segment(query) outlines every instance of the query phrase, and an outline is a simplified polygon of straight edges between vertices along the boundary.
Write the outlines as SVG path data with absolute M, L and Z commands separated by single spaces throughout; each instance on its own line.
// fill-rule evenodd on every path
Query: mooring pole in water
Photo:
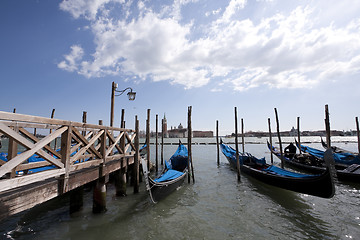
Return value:
M 301 147 L 300 134 L 300 117 L 297 117 L 297 128 L 298 142 L 300 148 L 299 149 L 300 155 L 302 153 L 301 149 L 300 145 Z
M 136 151 L 134 157 L 134 166 L 133 170 L 134 182 L 134 193 L 138 193 L 139 191 L 139 121 L 136 115 L 135 118 L 135 145 Z M 149 144 L 148 142 L 147 144 Z M 149 155 L 149 152 L 148 153 Z
M 80 211 L 83 206 L 83 203 L 84 187 L 82 186 L 70 191 L 70 205 L 69 203 L 70 210 L 69 208 L 70 214 Z
M 280 148 L 281 162 L 281 168 L 284 168 L 284 165 L 283 152 L 281 139 L 280 132 L 279 122 L 277 110 L 278 109 L 274 108 L 275 112 L 277 127 L 277 132 L 279 143 Z
M 194 170 L 193 166 L 192 151 L 192 131 L 191 120 L 192 106 L 189 106 L 188 109 L 188 165 L 189 167 L 191 164 L 191 171 L 193 182 L 194 183 L 195 183 Z M 190 177 L 188 174 L 188 183 L 190 183 Z M 190 165 L 189 165 L 189 161 L 190 161 Z
M 360 137 L 359 124 L 358 117 L 355 118 L 356 123 L 357 133 L 358 147 L 358 153 L 360 153 Z
M 325 106 L 325 122 L 326 132 L 327 148 L 331 148 L 331 135 L 330 128 L 329 111 L 327 103 Z
M 96 184 L 93 190 L 93 213 L 98 213 L 105 212 L 106 210 L 106 188 L 105 181 L 99 179 L 99 180 L 96 181 Z
M 219 123 L 217 119 L 216 124 L 216 137 L 217 153 L 217 165 L 220 165 L 220 158 L 219 143 L 219 135 L 218 131 Z
M 100 213 L 106 211 L 106 189 L 105 178 L 103 169 L 104 163 L 101 163 L 99 167 L 99 177 L 97 181 L 93 190 L 93 213 Z M 105 131 L 100 138 L 100 145 L 101 143 L 100 149 L 101 155 L 104 156 L 106 151 L 106 135 Z M 99 119 L 99 125 L 103 125 L 103 121 Z
M 237 178 L 239 182 L 241 180 L 240 173 L 240 164 L 239 157 L 238 140 L 238 123 L 237 118 L 238 120 L 237 113 L 237 107 L 234 108 L 235 116 L 235 140 L 236 156 L 237 172 Z
M 272 144 L 272 137 L 271 126 L 271 122 L 269 117 L 268 120 L 269 134 L 269 138 L 271 149 L 273 145 Z M 274 152 L 270 151 L 271 155 L 271 163 L 273 166 L 273 153 Z
M 242 138 L 242 152 L 245 153 L 245 147 L 244 132 L 244 122 L 242 117 L 241 120 L 241 124 Z
M 158 114 L 156 114 L 156 132 L 155 147 L 155 158 L 156 164 L 154 165 L 156 165 L 155 169 L 157 173 L 158 171 Z
M 147 109 L 147 113 L 146 130 L 146 140 L 147 156 L 146 154 L 147 158 L 147 165 L 149 172 L 150 170 L 150 109 Z
M 116 191 L 116 196 L 126 196 L 126 182 L 127 184 L 126 177 L 126 168 L 124 163 L 125 159 L 121 159 L 121 169 L 114 172 L 115 180 L 114 178 Z
M 161 165 L 163 165 L 164 161 L 164 147 L 163 149 L 164 145 L 164 119 L 162 119 L 162 125 L 161 140 Z

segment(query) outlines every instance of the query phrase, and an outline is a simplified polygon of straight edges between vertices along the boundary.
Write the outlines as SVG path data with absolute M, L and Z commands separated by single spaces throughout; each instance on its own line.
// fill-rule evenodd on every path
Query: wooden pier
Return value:
M 111 173 L 115 174 L 115 179 L 123 180 L 129 165 L 134 165 L 134 179 L 138 179 L 139 159 L 138 128 L 135 130 L 62 120 L 5 112 L 0 111 L 0 135 L 4 135 L 9 141 L 8 148 L 7 161 L 0 160 L 0 221 L 8 217 L 66 193 L 71 191 L 78 195 L 78 189 L 86 184 L 96 180 L 104 184 L 106 176 Z M 47 167 L 51 168 L 44 171 L 32 171 L 41 167 Z M 134 192 L 138 191 L 139 181 L 135 181 Z M 71 202 L 78 197 L 70 197 Z M 35 158 L 40 161 L 28 161 Z M 56 141 L 61 144 L 57 148 Z M 40 138 L 38 134 L 46 135 Z M 94 201 L 96 195 L 94 191 Z

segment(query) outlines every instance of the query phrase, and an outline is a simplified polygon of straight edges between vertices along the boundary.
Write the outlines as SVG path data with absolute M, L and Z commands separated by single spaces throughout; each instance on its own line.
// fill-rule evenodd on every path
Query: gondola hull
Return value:
M 258 164 L 252 165 L 246 164 L 246 158 L 250 158 L 247 156 L 241 154 L 240 158 L 243 158 L 240 167 L 241 172 L 268 184 L 285 189 L 301 193 L 307 194 L 324 198 L 330 198 L 334 196 L 335 190 L 333 178 L 328 167 L 323 173 L 316 175 L 305 175 L 294 173 L 274 167 L 279 171 L 283 171 L 290 176 L 275 174 L 268 170 L 271 166 L 267 164 Z M 236 168 L 236 157 L 224 152 L 224 149 L 222 145 L 223 152 L 232 167 Z
M 266 172 L 252 168 L 246 165 L 240 165 L 241 172 L 253 177 L 257 179 L 270 185 L 297 192 L 324 198 L 330 198 L 334 196 L 335 191 L 333 183 L 330 174 L 328 170 L 324 173 L 318 176 L 303 179 L 279 176 L 271 174 L 269 174 Z
M 179 187 L 180 187 L 186 178 L 187 174 L 186 171 L 183 175 L 178 178 L 165 182 L 155 182 L 153 179 L 149 178 L 150 189 L 151 191 L 152 197 L 155 202 L 157 202 L 163 199 L 178 188 Z
M 360 165 L 356 164 L 351 165 L 349 166 L 341 164 L 337 164 L 335 163 L 336 174 L 339 181 L 344 181 L 360 183 Z M 310 160 L 301 162 L 299 162 L 299 154 L 296 154 L 293 159 L 290 159 L 286 157 L 283 157 L 284 161 L 285 164 L 296 169 L 302 170 L 313 173 L 322 173 L 326 171 L 326 169 L 325 164 L 323 160 L 317 160 L 322 162 L 321 166 L 315 166 L 310 164 L 311 162 Z M 269 150 L 273 152 L 273 154 L 281 160 L 280 152 L 275 147 L 271 147 L 269 143 L 267 143 L 268 145 Z M 303 159 L 306 155 L 302 155 Z
M 166 167 L 158 177 L 153 180 L 148 174 L 147 168 L 143 169 L 146 179 L 147 190 L 149 191 L 151 200 L 155 203 L 159 201 L 167 196 L 179 187 L 184 181 L 187 175 L 188 171 L 188 152 L 185 146 L 179 141 L 179 145 L 176 151 L 169 160 L 170 161 L 165 160 Z M 145 160 L 142 164 L 146 165 Z

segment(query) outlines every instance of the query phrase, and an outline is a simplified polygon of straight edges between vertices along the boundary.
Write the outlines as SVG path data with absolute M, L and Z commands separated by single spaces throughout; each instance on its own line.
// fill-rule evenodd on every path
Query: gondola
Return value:
M 334 153 L 346 153 L 351 154 L 355 156 L 359 154 L 357 153 L 343 149 L 339 147 L 335 146 L 331 146 L 331 150 L 332 149 Z M 321 142 L 322 146 L 326 149 L 328 149 L 327 145 L 323 140 L 321 137 Z
M 315 173 L 320 173 L 325 172 L 326 168 L 326 164 L 325 164 L 324 160 L 314 156 L 308 153 L 304 153 L 300 154 L 295 154 L 293 158 L 288 158 L 285 154 L 283 157 L 284 163 L 290 166 L 300 170 L 304 170 L 308 172 Z M 335 167 L 338 180 L 343 181 L 348 181 L 360 183 L 360 165 L 356 164 L 350 165 L 339 164 L 335 163 Z M 281 156 L 280 152 L 276 147 L 272 146 L 267 142 L 268 147 L 271 152 L 281 160 Z
M 288 171 L 273 165 L 266 164 L 265 158 L 259 159 L 248 153 L 239 153 L 240 168 L 241 172 L 268 184 L 292 191 L 325 198 L 332 198 L 335 192 L 334 182 L 332 174 L 330 173 L 331 169 L 330 164 L 323 173 L 314 175 L 295 173 L 297 172 Z M 232 167 L 236 168 L 236 151 L 229 146 L 222 143 L 221 140 L 221 150 L 229 162 Z M 331 155 L 327 154 L 327 160 L 330 162 Z
M 142 162 L 145 177 L 148 182 L 147 185 L 152 202 L 157 202 L 164 198 L 172 192 L 182 184 L 187 175 L 188 169 L 188 151 L 186 147 L 179 141 L 179 145 L 176 151 L 169 160 L 170 161 L 165 160 L 166 167 L 162 172 L 158 178 L 152 179 L 148 174 L 146 167 L 145 161 Z
M 360 164 L 360 158 L 358 155 L 354 155 L 350 153 L 339 153 L 333 152 L 333 156 L 335 163 L 339 165 L 341 164 L 349 166 L 349 165 L 356 164 Z M 310 146 L 300 145 L 295 139 L 296 145 L 302 152 L 304 152 L 308 153 L 318 158 L 323 159 L 324 157 L 324 151 L 309 147 Z

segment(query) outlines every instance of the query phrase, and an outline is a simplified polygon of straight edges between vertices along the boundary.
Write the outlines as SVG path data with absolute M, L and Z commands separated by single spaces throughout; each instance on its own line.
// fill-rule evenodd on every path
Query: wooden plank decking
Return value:
M 135 157 L 139 150 L 139 146 L 134 143 L 136 132 L 130 129 L 112 127 L 47 118 L 0 111 L 0 133 L 9 139 L 8 161 L 0 161 L 0 220 L 58 196 L 122 168 L 134 163 Z M 35 127 L 39 133 L 41 129 L 52 129 L 48 135 L 40 139 L 29 131 Z M 56 139 L 61 141 L 60 148 L 51 148 L 50 144 Z M 34 172 L 34 168 L 49 166 L 53 167 L 45 171 Z M 35 153 L 41 161 L 29 162 L 29 159 L 34 159 Z M 24 150 L 18 153 L 16 145 L 22 146 Z

